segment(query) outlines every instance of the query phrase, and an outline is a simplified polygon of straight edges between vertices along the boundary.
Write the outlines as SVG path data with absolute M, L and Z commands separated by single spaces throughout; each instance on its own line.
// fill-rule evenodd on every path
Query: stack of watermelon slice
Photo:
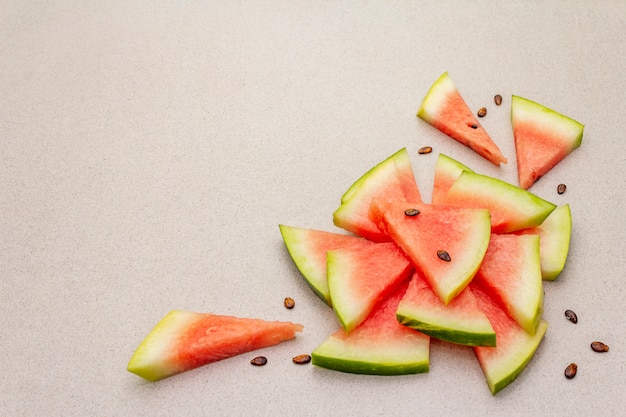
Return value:
M 305 280 L 319 297 L 335 311 L 340 328 L 312 352 L 313 365 L 345 372 L 386 375 L 428 372 L 430 337 L 473 348 L 491 391 L 494 395 L 516 378 L 533 356 L 548 328 L 543 318 L 543 280 L 554 280 L 563 269 L 568 252 L 571 228 L 571 214 L 567 205 L 559 207 L 517 186 L 477 173 L 450 157 L 440 154 L 436 163 L 431 204 L 423 201 L 413 174 L 407 149 L 403 148 L 368 171 L 345 192 L 333 217 L 335 224 L 351 234 L 280 225 L 281 234 L 291 256 Z

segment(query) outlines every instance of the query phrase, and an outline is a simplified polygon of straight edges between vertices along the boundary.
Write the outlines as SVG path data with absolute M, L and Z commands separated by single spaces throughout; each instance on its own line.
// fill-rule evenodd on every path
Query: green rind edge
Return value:
M 470 346 L 496 347 L 496 336 L 495 332 L 488 333 L 484 332 L 470 332 L 457 329 L 452 329 L 424 322 L 407 315 L 398 309 L 397 318 L 400 323 L 404 325 L 412 328 L 437 339 L 461 345 Z

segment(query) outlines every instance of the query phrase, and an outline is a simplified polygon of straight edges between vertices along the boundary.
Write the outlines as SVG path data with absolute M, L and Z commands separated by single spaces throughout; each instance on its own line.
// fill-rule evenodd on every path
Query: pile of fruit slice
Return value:
M 491 391 L 494 395 L 518 376 L 535 353 L 548 327 L 543 318 L 543 280 L 554 280 L 564 267 L 570 240 L 571 214 L 567 205 L 559 207 L 517 186 L 477 173 L 450 157 L 440 154 L 435 167 L 432 203 L 424 203 L 415 181 L 407 150 L 403 148 L 368 171 L 352 185 L 342 197 L 340 207 L 334 212 L 334 224 L 353 234 L 337 233 L 280 224 L 280 230 L 287 249 L 305 280 L 319 297 L 335 311 L 340 328 L 312 352 L 312 364 L 344 372 L 386 375 L 428 372 L 430 337 L 473 348 Z

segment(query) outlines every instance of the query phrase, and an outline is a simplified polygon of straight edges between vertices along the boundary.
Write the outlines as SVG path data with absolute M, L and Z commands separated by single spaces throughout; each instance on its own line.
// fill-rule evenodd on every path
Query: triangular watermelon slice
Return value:
M 370 241 L 359 237 L 312 229 L 289 226 L 280 224 L 279 228 L 285 244 L 291 257 L 307 283 L 313 290 L 317 296 L 331 307 L 331 302 L 326 271 L 327 260 L 326 252 L 330 250 L 349 247 L 360 248 L 375 244 Z
M 344 329 L 340 329 L 319 345 L 311 354 L 313 364 L 322 367 L 339 371 L 362 374 L 389 375 L 411 374 L 429 371 L 429 350 L 430 340 L 428 336 L 402 325 L 397 321 L 395 313 L 399 303 L 406 290 L 405 282 L 388 298 L 374 308 L 371 313 L 361 324 L 348 334 Z
M 372 198 L 379 197 L 394 199 L 401 199 L 413 202 L 422 202 L 421 196 L 414 177 L 408 152 L 403 148 L 372 168 L 355 182 L 342 196 L 340 207 L 334 212 L 333 217 L 334 224 L 339 227 L 363 237 L 378 242 L 389 241 L 389 239 L 368 217 L 370 203 Z
M 453 206 L 483 208 L 489 209 L 491 216 L 492 233 L 507 233 L 540 225 L 557 206 L 523 189 L 496 178 L 467 171 L 463 171 L 456 181 L 451 186 L 443 199 L 443 203 Z
M 444 154 L 439 154 L 438 158 L 435 165 L 435 170 L 432 196 L 431 200 L 432 204 L 443 204 L 446 195 L 450 187 L 458 178 L 463 171 L 468 171 L 473 172 L 470 168 L 450 157 Z
M 333 250 L 327 252 L 327 274 L 329 291 L 333 308 L 344 330 L 349 333 L 366 318 L 377 303 L 386 298 L 396 289 L 398 285 L 409 278 L 413 271 L 413 267 L 404 253 L 392 242 L 385 242 L 359 247 L 349 247 Z
M 472 283 L 470 287 L 483 311 L 489 319 L 496 333 L 497 347 L 473 347 L 476 356 L 484 373 L 490 391 L 495 394 L 504 388 L 518 377 L 523 371 L 534 355 L 542 340 L 548 328 L 548 324 L 545 320 L 541 320 L 534 335 L 529 334 L 504 312 L 490 296 Z
M 544 298 L 541 272 L 539 246 L 539 236 L 531 234 L 527 235 L 492 235 L 490 243 L 480 268 L 472 282 L 478 285 L 490 295 L 528 333 L 534 334 L 541 319 Z
M 486 159 L 498 166 L 502 163 L 507 163 L 507 159 L 503 155 L 500 150 L 480 124 L 462 97 L 446 71 L 438 79 L 430 88 L 418 111 L 417 116 L 452 138 L 467 146 Z
M 523 230 L 514 233 L 519 234 L 538 234 L 540 238 L 541 273 L 544 280 L 553 281 L 564 269 L 569 250 L 571 236 L 572 224 L 571 210 L 568 204 L 558 207 L 537 227 Z
M 424 275 L 438 297 L 447 304 L 466 287 L 478 269 L 488 246 L 490 234 L 489 210 L 414 203 L 374 199 L 371 207 L 370 216 L 398 245 L 409 256 L 413 263 Z M 406 209 L 419 211 L 418 215 L 407 215 Z
M 416 271 L 411 280 L 406 293 L 399 305 L 396 314 L 398 321 L 403 324 L 420 331 L 434 338 L 458 344 L 474 346 L 496 346 L 496 335 L 489 321 L 478 305 L 474 296 L 469 287 L 467 287 L 447 305 L 443 304 L 439 298 L 432 290 L 421 274 Z
M 259 319 L 235 317 L 175 310 L 165 316 L 146 337 L 137 348 L 128 365 L 128 370 L 150 381 L 155 381 L 214 362 L 257 349 L 271 346 L 295 337 L 295 333 L 302 331 L 303 325 L 286 322 L 270 322 Z
M 530 188 L 539 178 L 545 174 L 574 150 L 581 145 L 584 129 L 584 125 L 566 116 L 533 101 L 514 95 L 511 102 L 511 117 L 516 149 L 519 183 L 521 188 L 526 189 Z

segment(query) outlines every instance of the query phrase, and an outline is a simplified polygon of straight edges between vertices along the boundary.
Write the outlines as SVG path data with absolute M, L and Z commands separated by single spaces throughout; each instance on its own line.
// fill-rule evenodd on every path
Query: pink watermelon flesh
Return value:
M 423 101 L 417 114 L 421 118 L 442 132 L 473 150 L 477 153 L 497 166 L 503 163 L 507 163 L 507 159 L 503 155 L 500 150 L 480 124 L 454 84 L 446 72 L 433 84 Z
M 496 336 L 488 319 L 479 307 L 473 294 L 469 288 L 465 288 L 462 292 L 447 305 L 444 305 L 419 272 L 415 272 L 409 284 L 408 289 L 398 307 L 396 314 L 398 321 L 403 324 L 420 331 L 434 338 L 458 344 L 474 346 L 496 346 Z
M 150 381 L 155 381 L 214 362 L 250 351 L 271 346 L 295 337 L 295 333 L 302 331 L 303 325 L 287 322 L 270 322 L 259 319 L 234 317 L 174 310 L 162 319 L 142 342 L 135 352 L 128 365 L 128 370 Z
M 373 198 L 397 198 L 410 201 L 418 202 L 422 201 L 420 193 L 414 177 L 409 156 L 405 147 L 371 169 L 354 183 L 342 197 L 342 204 L 333 214 L 333 221 L 336 226 L 373 241 L 378 242 L 389 241 L 389 237 L 378 229 L 376 224 L 371 221 L 368 215 L 370 203 Z
M 341 328 L 333 334 L 312 352 L 312 364 L 339 371 L 363 374 L 388 375 L 411 374 L 429 371 L 429 350 L 430 340 L 428 336 L 400 324 L 396 319 L 396 310 L 407 288 L 406 280 L 388 298 L 377 304 L 366 319 L 350 333 Z
M 432 196 L 431 200 L 432 204 L 444 204 L 445 196 L 452 185 L 461 174 L 464 171 L 474 172 L 471 169 L 457 161 L 443 154 L 439 154 L 435 167 L 434 181 L 433 186 Z
M 472 282 L 479 286 L 485 291 L 526 331 L 531 334 L 535 333 L 540 321 L 543 308 L 543 290 L 539 249 L 539 237 L 535 235 L 492 235 L 488 249 L 480 268 Z
M 313 229 L 295 227 L 283 225 L 279 225 L 280 231 L 288 251 L 291 257 L 307 283 L 318 297 L 331 307 L 331 302 L 326 271 L 326 251 L 344 248 L 361 248 L 375 244 L 368 240 L 358 237 Z
M 580 145 L 582 141 L 584 126 L 576 121 L 530 100 L 516 96 L 512 96 L 511 117 L 516 149 L 519 183 L 521 188 L 528 189 L 539 179 Z
M 362 247 L 352 247 L 328 251 L 327 256 L 327 271 L 328 283 L 332 305 L 341 324 L 345 331 L 349 333 L 363 321 L 370 313 L 376 304 L 388 297 L 401 283 L 409 278 L 413 271 L 413 267 L 404 253 L 392 242 L 385 242 Z
M 400 247 L 409 257 L 418 270 L 422 272 L 438 297 L 447 304 L 468 285 L 478 269 L 488 246 L 490 233 L 489 210 L 414 203 L 373 199 L 370 216 Z M 440 250 L 446 251 L 451 259 L 448 263 L 437 256 Z M 407 216 L 404 211 L 408 209 L 416 209 L 421 212 L 415 216 Z
M 496 333 L 497 347 L 473 347 L 476 356 L 486 378 L 490 390 L 494 395 L 511 383 L 521 374 L 536 352 L 547 330 L 548 324 L 542 319 L 534 335 L 530 335 L 522 328 L 504 311 L 498 305 L 488 294 L 472 283 L 470 287 L 476 298 L 480 307 L 489 319 Z

